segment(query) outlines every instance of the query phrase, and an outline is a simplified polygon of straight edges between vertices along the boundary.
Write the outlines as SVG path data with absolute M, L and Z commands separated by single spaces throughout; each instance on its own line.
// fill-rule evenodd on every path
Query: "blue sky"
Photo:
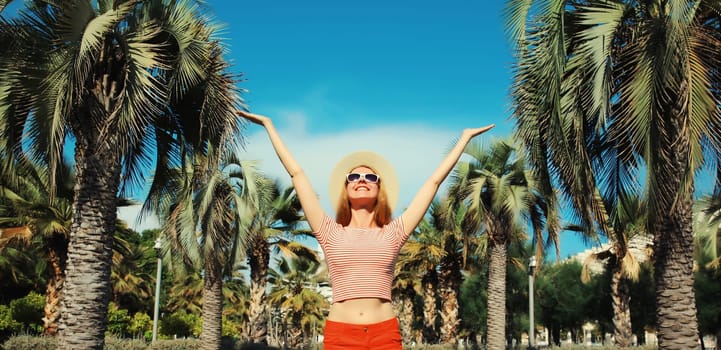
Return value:
M 251 111 L 270 116 L 310 179 L 329 212 L 327 201 L 327 178 L 335 162 L 349 152 L 361 149 L 376 151 L 384 155 L 395 165 L 401 181 L 400 208 L 406 205 L 423 180 L 429 176 L 463 128 L 495 123 L 497 127 L 480 137 L 483 143 L 510 136 L 513 128 L 508 99 L 512 60 L 511 51 L 503 31 L 502 17 L 503 1 L 451 0 L 442 2 L 426 0 L 414 1 L 247 1 L 211 0 L 206 2 L 213 20 L 224 25 L 220 38 L 229 47 L 228 56 L 235 71 L 244 73 L 240 87 L 247 90 L 243 97 Z M 242 159 L 258 159 L 260 169 L 286 184 L 290 182 L 260 126 L 248 125 Z M 563 233 L 561 245 L 562 258 L 587 248 L 572 233 Z

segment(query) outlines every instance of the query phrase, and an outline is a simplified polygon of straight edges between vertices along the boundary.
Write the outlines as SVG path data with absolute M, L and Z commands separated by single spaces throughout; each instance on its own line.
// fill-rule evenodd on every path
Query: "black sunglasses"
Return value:
M 369 174 L 361 173 L 349 173 L 351 174 L 347 174 L 346 178 L 349 183 L 356 182 L 360 181 L 362 178 L 365 182 L 370 183 L 377 183 L 380 179 L 380 178 L 377 174 L 367 173 Z

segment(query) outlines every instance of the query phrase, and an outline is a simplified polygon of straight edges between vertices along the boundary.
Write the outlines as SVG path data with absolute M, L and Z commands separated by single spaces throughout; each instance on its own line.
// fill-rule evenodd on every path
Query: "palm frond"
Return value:
M 507 2 L 503 12 L 503 16 L 505 21 L 505 26 L 507 33 L 514 44 L 518 46 L 523 46 L 526 41 L 527 25 L 527 21 L 533 0 L 513 0 Z

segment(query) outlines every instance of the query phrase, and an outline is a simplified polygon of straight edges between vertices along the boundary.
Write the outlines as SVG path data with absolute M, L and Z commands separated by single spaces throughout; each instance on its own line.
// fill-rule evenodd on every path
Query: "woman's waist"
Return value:
M 330 309 L 328 319 L 332 321 L 353 324 L 371 324 L 381 322 L 396 317 L 390 301 L 378 298 L 356 298 L 333 303 Z

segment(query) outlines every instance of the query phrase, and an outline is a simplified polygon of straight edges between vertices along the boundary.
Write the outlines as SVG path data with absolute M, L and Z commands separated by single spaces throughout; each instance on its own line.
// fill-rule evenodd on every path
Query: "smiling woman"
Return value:
M 421 187 L 409 205 L 399 217 L 392 218 L 393 209 L 397 204 L 399 185 L 393 168 L 387 160 L 376 153 L 365 151 L 351 153 L 339 162 L 331 174 L 330 185 L 331 200 L 336 210 L 336 220 L 325 213 L 309 180 L 277 132 L 270 118 L 252 113 L 238 112 L 242 116 L 265 128 L 277 155 L 291 178 L 308 223 L 326 256 L 333 293 L 333 302 L 326 323 L 324 338 L 324 349 L 402 349 L 402 342 L 398 322 L 391 305 L 391 287 L 396 261 L 401 248 L 424 216 L 440 185 L 457 162 L 465 147 L 472 138 L 492 128 L 493 126 L 465 129 L 452 149 Z

